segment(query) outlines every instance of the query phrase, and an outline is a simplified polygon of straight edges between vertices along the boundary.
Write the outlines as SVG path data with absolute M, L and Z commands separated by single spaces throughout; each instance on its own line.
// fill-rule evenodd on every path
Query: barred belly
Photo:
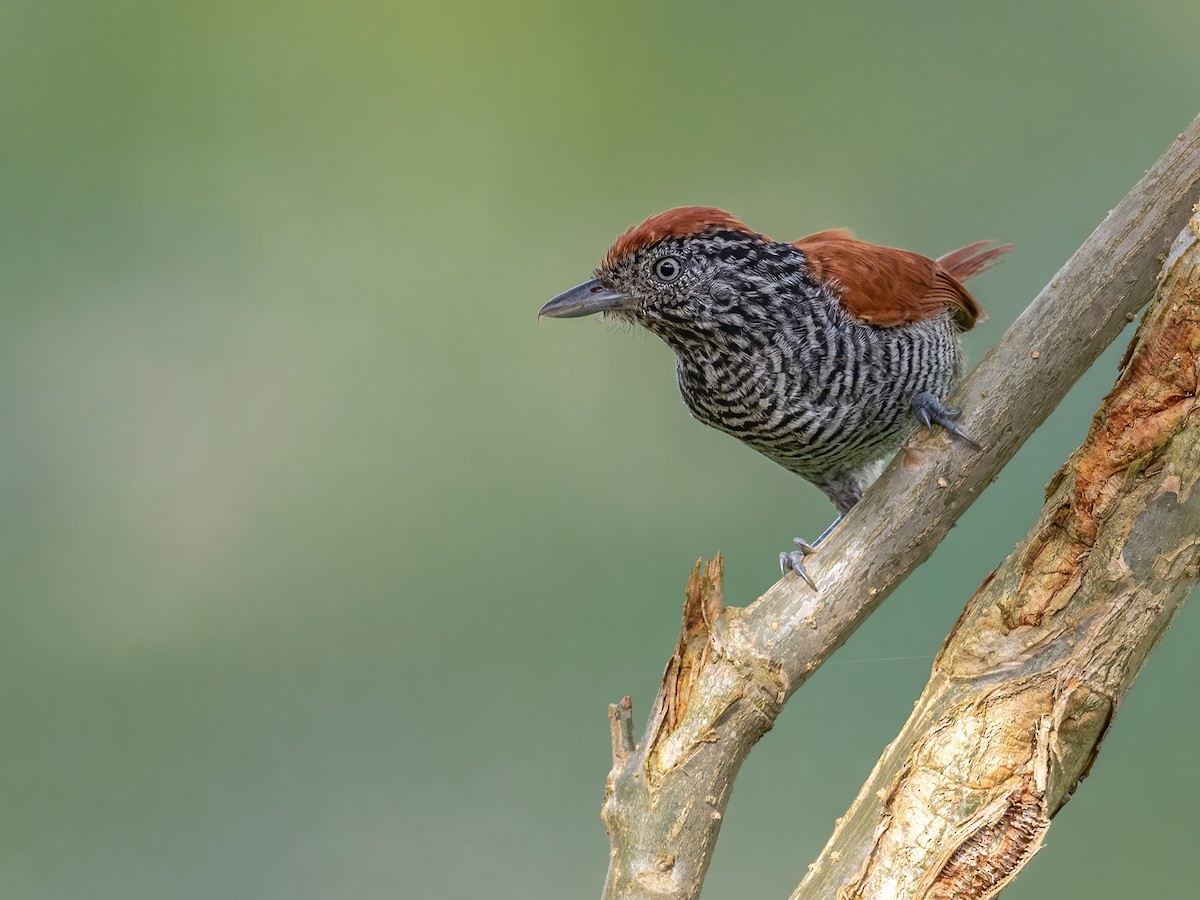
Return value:
M 914 396 L 924 390 L 944 399 L 961 370 L 961 355 L 956 331 L 949 314 L 903 326 L 880 328 L 856 323 L 806 320 L 770 335 L 761 344 L 720 355 L 697 352 L 677 353 L 677 372 L 681 393 L 690 411 L 699 421 L 735 436 L 784 467 L 821 486 L 869 467 L 894 453 L 916 426 L 911 404 Z

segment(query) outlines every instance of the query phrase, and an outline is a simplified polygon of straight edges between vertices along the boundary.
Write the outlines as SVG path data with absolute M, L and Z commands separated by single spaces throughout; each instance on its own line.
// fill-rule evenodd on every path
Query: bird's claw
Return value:
M 781 574 L 785 575 L 790 571 L 800 576 L 814 591 L 818 589 L 816 583 L 806 570 L 804 563 L 806 557 L 815 552 L 815 547 L 807 542 L 800 538 L 795 538 L 794 542 L 798 549 L 790 552 L 784 552 L 780 554 L 780 562 Z
M 932 429 L 935 424 L 940 425 L 953 435 L 964 441 L 976 450 L 983 450 L 982 446 L 961 430 L 953 420 L 961 414 L 961 410 L 948 408 L 939 401 L 931 392 L 920 392 L 914 396 L 912 403 L 914 413 L 921 425 L 928 429 Z

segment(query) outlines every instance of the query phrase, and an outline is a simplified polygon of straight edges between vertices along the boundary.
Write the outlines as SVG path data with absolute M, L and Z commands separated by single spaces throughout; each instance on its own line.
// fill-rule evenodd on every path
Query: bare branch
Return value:
M 978 452 L 936 437 L 916 438 L 810 560 L 820 593 L 789 576 L 748 607 L 719 610 L 720 560 L 713 560 L 695 591 L 710 600 L 688 599 L 680 642 L 641 743 L 613 766 L 602 814 L 613 845 L 605 898 L 692 898 L 698 896 L 737 770 L 758 739 L 770 728 L 783 703 L 932 550 L 958 518 L 1151 295 L 1162 255 L 1187 219 L 1191 200 L 1200 188 L 1200 119 L 1196 120 L 1094 232 L 957 391 L 952 403 L 964 409 L 963 427 L 986 447 Z
M 792 900 L 815 898 L 985 898 L 1001 891 L 1036 851 L 1051 819 L 1090 769 L 1117 707 L 1147 657 L 1200 578 L 1200 415 L 1195 401 L 1200 382 L 1200 213 L 1196 215 L 1169 258 L 1163 283 L 1124 362 L 1122 375 L 1098 412 L 1087 439 L 1057 475 L 1040 518 L 1021 545 L 975 595 L 935 661 L 932 677 L 906 726 L 887 750 Z

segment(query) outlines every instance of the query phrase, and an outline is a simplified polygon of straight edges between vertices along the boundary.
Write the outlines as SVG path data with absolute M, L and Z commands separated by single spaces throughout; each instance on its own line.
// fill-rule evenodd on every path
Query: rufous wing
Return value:
M 1011 250 L 1011 245 L 997 245 L 984 241 L 962 248 L 935 260 L 913 252 L 876 245 L 854 238 L 848 230 L 836 229 L 813 234 L 793 243 L 807 258 L 810 271 L 816 278 L 829 284 L 832 292 L 851 316 L 859 321 L 881 327 L 905 325 L 951 311 L 960 330 L 967 330 L 987 318 L 984 312 L 961 282 L 991 267 L 1000 256 Z

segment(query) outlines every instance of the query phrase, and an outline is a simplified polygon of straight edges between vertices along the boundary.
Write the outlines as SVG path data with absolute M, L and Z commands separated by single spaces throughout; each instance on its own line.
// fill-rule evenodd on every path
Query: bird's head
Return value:
M 747 227 L 733 215 L 714 207 L 681 207 L 655 215 L 621 235 L 607 252 L 593 279 L 555 297 L 542 308 L 538 317 L 571 318 L 599 313 L 640 324 L 671 342 L 681 332 L 696 332 L 737 314 L 736 306 L 795 268 L 794 250 L 787 245 L 779 245 Z

